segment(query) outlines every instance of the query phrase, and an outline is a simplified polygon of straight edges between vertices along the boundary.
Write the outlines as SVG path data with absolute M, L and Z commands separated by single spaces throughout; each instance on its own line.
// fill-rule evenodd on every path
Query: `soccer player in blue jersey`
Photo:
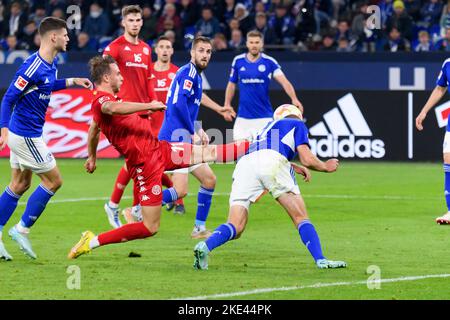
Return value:
M 436 82 L 436 86 L 416 119 L 416 127 L 419 131 L 423 131 L 423 123 L 429 110 L 437 104 L 445 94 L 449 86 L 450 72 L 450 58 L 444 61 L 440 72 Z M 450 121 L 448 121 L 443 146 L 443 155 L 444 167 L 445 183 L 444 194 L 448 211 L 442 216 L 435 219 L 438 224 L 450 224 Z
M 218 113 L 228 121 L 232 121 L 234 114 L 233 108 L 220 106 L 202 92 L 202 82 L 201 73 L 207 66 L 210 60 L 212 52 L 212 47 L 210 39 L 205 37 L 196 37 L 192 43 L 191 56 L 191 61 L 179 69 L 170 86 L 166 102 L 167 108 L 165 116 L 159 135 L 159 139 L 171 142 L 180 142 L 193 143 L 193 137 L 197 137 L 202 144 L 209 144 L 209 138 L 201 128 L 197 128 L 195 124 L 199 110 L 200 103 Z M 210 234 L 205 225 L 210 208 L 216 181 L 216 177 L 208 164 L 200 164 L 189 168 L 176 170 L 172 177 L 174 187 L 165 190 L 163 202 L 167 203 L 172 202 L 187 195 L 188 187 L 188 172 L 192 173 L 199 181 L 201 185 L 198 195 L 198 205 L 194 229 L 191 235 L 192 238 L 205 238 Z
M 302 114 L 296 106 L 290 105 L 281 105 L 275 112 L 275 121 L 269 123 L 257 136 L 255 140 L 251 143 L 246 155 L 239 160 L 233 174 L 233 182 L 230 197 L 230 206 L 228 222 L 219 226 L 207 240 L 198 243 L 194 249 L 194 269 L 208 269 L 208 256 L 211 251 L 229 241 L 240 237 L 244 230 L 247 223 L 250 204 L 255 202 L 268 190 L 287 212 L 298 231 L 300 237 L 314 259 L 318 268 L 335 268 L 346 267 L 346 263 L 342 261 L 334 261 L 326 259 L 322 252 L 320 241 L 317 233 L 307 214 L 306 208 L 296 181 L 294 171 L 304 176 L 305 180 L 309 181 L 310 176 L 309 172 L 305 167 L 318 171 L 327 172 L 335 172 L 339 164 L 338 159 L 330 159 L 325 162 L 320 161 L 310 150 L 308 139 L 308 131 L 302 120 Z M 297 154 L 303 166 L 294 165 L 290 162 Z
M 272 116 L 273 110 L 270 102 L 269 91 L 269 87 L 272 77 L 280 83 L 284 90 L 291 99 L 291 103 L 299 108 L 303 113 L 303 107 L 296 95 L 294 88 L 282 71 L 280 66 L 276 60 L 262 52 L 263 46 L 263 35 L 258 31 L 250 31 L 247 35 L 246 45 L 248 49 L 248 53 L 241 54 L 235 57 L 232 63 L 229 80 L 226 89 L 224 106 L 231 107 L 231 102 L 234 96 L 237 83 L 239 88 L 239 105 L 237 117 L 233 129 L 233 136 L 234 140 L 251 140 L 257 132 L 265 126 L 268 122 L 272 121 Z
M 29 230 L 40 216 L 51 198 L 62 185 L 62 178 L 53 156 L 42 137 L 45 116 L 52 92 L 63 89 L 70 85 L 78 85 L 88 88 L 92 88 L 91 82 L 87 79 L 79 78 L 57 79 L 57 62 L 56 55 L 62 51 L 66 51 L 66 47 L 69 40 L 65 20 L 49 17 L 42 20 L 39 29 L 41 44 L 39 51 L 31 55 L 18 70 L 2 100 L 0 114 L 0 125 L 1 129 L 0 144 L 0 150 L 4 149 L 7 144 L 10 149 L 11 181 L 9 185 L 0 197 L 0 258 L 11 260 L 11 255 L 7 252 L 1 239 L 2 235 L 2 230 L 16 208 L 20 197 L 30 188 L 33 171 L 40 177 L 41 183 L 30 196 L 20 222 L 11 228 L 8 233 L 26 255 L 31 258 L 37 259 L 28 238 Z

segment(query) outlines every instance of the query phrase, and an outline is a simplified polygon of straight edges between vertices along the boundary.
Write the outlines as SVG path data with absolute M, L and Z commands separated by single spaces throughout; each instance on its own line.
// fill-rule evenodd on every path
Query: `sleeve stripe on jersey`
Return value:
M 196 71 L 195 67 L 191 64 L 190 66 L 189 77 L 194 78 L 195 74 L 196 76 Z
M 275 64 L 279 66 L 279 64 L 274 58 L 263 53 L 262 52 L 262 57 L 266 58 L 266 59 L 270 60 L 275 63 Z
M 38 68 L 42 62 L 37 56 L 29 68 L 26 70 L 25 75 L 30 78 L 32 77 L 32 76 Z
M 233 59 L 232 66 L 234 66 L 237 60 L 243 58 L 245 58 L 245 53 L 238 55 Z
M 442 68 L 444 68 L 445 64 L 449 62 L 450 62 L 450 58 L 449 58 L 445 60 L 442 65 Z

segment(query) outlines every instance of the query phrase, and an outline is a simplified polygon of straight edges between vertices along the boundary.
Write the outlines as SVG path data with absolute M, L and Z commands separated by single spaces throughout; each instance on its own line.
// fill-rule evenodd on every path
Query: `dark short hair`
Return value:
M 89 63 L 90 71 L 91 78 L 93 82 L 97 84 L 101 83 L 103 75 L 111 73 L 110 72 L 110 66 L 111 64 L 115 64 L 116 62 L 113 57 L 109 56 L 110 55 L 106 55 L 104 56 L 96 56 L 90 59 Z
M 38 29 L 40 36 L 44 36 L 47 33 L 51 31 L 63 29 L 67 29 L 67 25 L 65 21 L 61 19 L 53 17 L 45 17 L 41 22 Z
M 143 11 L 139 5 L 129 5 L 122 8 L 122 18 L 126 17 L 129 14 L 137 14 L 139 13 L 142 17 Z
M 156 46 L 160 41 L 161 41 L 165 40 L 170 42 L 170 40 L 167 36 L 163 35 L 162 35 L 158 37 L 155 43 Z
M 212 43 L 210 38 L 203 36 L 197 36 L 193 41 L 192 45 L 192 49 L 194 49 L 197 45 L 199 43 L 207 43 L 211 45 L 212 47 Z

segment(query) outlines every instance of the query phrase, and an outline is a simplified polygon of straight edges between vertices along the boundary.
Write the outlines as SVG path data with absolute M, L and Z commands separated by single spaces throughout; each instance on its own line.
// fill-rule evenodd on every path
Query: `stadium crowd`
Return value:
M 79 28 L 70 30 L 69 51 L 95 52 L 103 50 L 111 40 L 116 38 L 124 32 L 120 24 L 122 5 L 139 4 L 143 9 L 143 27 L 141 31 L 141 38 L 151 45 L 158 36 L 164 35 L 170 38 L 176 50 L 187 50 L 195 34 L 213 38 L 214 49 L 218 51 L 226 50 L 237 51 L 245 48 L 245 34 L 255 28 L 263 33 L 266 47 L 279 50 L 356 52 L 392 51 L 450 51 L 450 0 L 446 3 L 439 0 L 265 0 L 80 0 L 0 0 L 0 48 L 7 51 L 23 49 L 28 50 L 37 50 L 40 42 L 37 28 L 43 17 L 50 16 L 66 19 L 75 14 L 68 7 L 72 5 L 79 6 L 81 14 Z M 372 5 L 378 5 L 381 21 L 371 19 L 372 11 L 367 9 Z M 380 28 L 370 28 L 378 24 Z

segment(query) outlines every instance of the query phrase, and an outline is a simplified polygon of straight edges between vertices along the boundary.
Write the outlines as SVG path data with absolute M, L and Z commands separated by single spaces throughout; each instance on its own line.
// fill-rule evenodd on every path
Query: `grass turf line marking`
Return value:
M 170 300 L 201 300 L 219 298 L 217 299 L 257 294 L 275 292 L 290 291 L 308 289 L 312 289 L 328 287 L 342 286 L 363 285 L 368 283 L 367 279 L 362 281 L 346 282 L 318 283 L 312 285 L 300 286 L 285 287 L 273 288 L 266 288 L 237 292 L 226 293 L 207 295 L 201 296 L 178 298 L 174 298 Z M 439 274 L 435 275 L 411 276 L 395 278 L 377 280 L 369 282 L 372 284 L 383 283 L 390 283 L 406 281 L 413 281 L 434 278 L 446 278 L 450 277 L 450 274 Z
M 401 200 L 407 201 L 416 200 L 438 200 L 442 197 L 417 197 L 394 195 L 366 196 L 362 195 L 351 195 L 329 194 L 311 194 L 309 195 L 303 195 L 304 198 L 320 198 L 337 199 L 360 200 L 394 200 L 392 201 Z M 49 201 L 49 204 L 67 203 L 76 202 L 94 201 L 109 200 L 109 197 L 87 197 L 83 198 L 56 199 Z M 229 196 L 231 193 L 214 193 L 214 196 Z M 121 199 L 132 199 L 132 196 L 125 196 Z M 26 202 L 19 202 L 18 205 L 26 205 Z M 198 196 L 195 194 L 188 194 L 189 197 L 194 196 Z

